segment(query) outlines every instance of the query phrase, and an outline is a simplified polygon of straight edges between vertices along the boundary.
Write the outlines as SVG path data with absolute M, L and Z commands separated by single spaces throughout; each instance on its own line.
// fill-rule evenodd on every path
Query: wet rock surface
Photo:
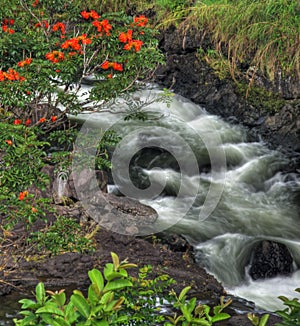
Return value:
M 293 259 L 287 247 L 283 244 L 272 241 L 264 240 L 258 244 L 254 250 L 253 255 L 250 266 L 249 273 L 253 280 L 261 279 L 270 278 L 274 277 L 278 275 L 289 275 L 293 270 Z

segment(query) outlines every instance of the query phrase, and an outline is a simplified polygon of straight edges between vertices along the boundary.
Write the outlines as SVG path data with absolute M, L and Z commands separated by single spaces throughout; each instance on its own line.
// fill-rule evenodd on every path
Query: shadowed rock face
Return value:
M 249 129 L 249 135 L 255 140 L 262 138 L 271 148 L 279 150 L 291 157 L 296 168 L 300 168 L 300 119 L 299 112 L 300 102 L 299 98 L 300 90 L 299 82 L 289 83 L 283 80 L 279 87 L 278 83 L 269 81 L 265 78 L 260 78 L 258 86 L 268 91 L 272 91 L 281 98 L 281 104 L 275 111 L 265 105 L 263 97 L 255 104 L 248 100 L 244 94 L 238 92 L 236 85 L 230 78 L 220 79 L 207 63 L 199 58 L 198 51 L 200 47 L 204 49 L 213 48 L 208 34 L 203 31 L 202 33 L 192 28 L 183 30 L 172 28 L 161 34 L 160 46 L 166 57 L 166 64 L 158 68 L 155 73 L 155 81 L 162 86 L 171 88 L 174 92 L 183 96 L 204 107 L 210 113 L 218 115 L 228 121 L 241 124 Z
M 260 242 L 254 250 L 253 254 L 250 268 L 249 273 L 253 280 L 261 279 L 270 278 L 274 277 L 278 275 L 287 275 L 291 273 L 293 269 L 293 259 L 287 247 L 283 244 L 271 241 L 263 240 L 265 241 Z

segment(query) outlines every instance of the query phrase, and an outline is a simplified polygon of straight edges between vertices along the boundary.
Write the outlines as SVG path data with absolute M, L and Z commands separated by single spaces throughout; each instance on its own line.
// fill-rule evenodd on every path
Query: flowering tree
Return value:
M 42 142 L 39 136 L 43 132 L 48 134 L 63 121 L 66 113 L 75 114 L 82 111 L 84 104 L 88 104 L 91 110 L 100 110 L 106 102 L 137 88 L 136 80 L 143 80 L 151 75 L 157 64 L 162 62 L 162 55 L 158 49 L 154 31 L 150 26 L 148 20 L 144 15 L 128 16 L 123 13 L 101 13 L 89 8 L 87 3 L 77 0 L 2 0 L 0 10 L 0 120 L 1 127 L 0 142 L 0 218 L 3 214 L 11 221 L 15 219 L 32 222 L 42 213 L 41 208 L 46 201 L 40 202 L 37 195 L 28 191 L 33 183 L 42 187 L 46 184 L 47 178 L 40 173 L 46 157 L 44 150 L 50 138 L 44 134 Z M 91 78 L 93 79 L 93 88 L 83 103 L 79 100 L 78 95 L 84 83 Z M 64 111 L 59 111 L 60 107 L 64 107 Z M 65 130 L 64 137 L 68 134 Z
M 12 112 L 24 122 L 32 118 L 32 110 L 42 103 L 47 105 L 47 113 L 45 119 L 49 119 L 53 116 L 54 109 L 60 105 L 64 107 L 67 113 L 76 113 L 82 111 L 82 104 L 78 99 L 77 95 L 82 85 L 92 75 L 94 79 L 94 86 L 85 103 L 92 103 L 92 110 L 99 109 L 105 102 L 137 87 L 135 81 L 146 78 L 162 60 L 162 56 L 157 47 L 157 41 L 154 37 L 155 31 L 149 26 L 148 19 L 143 15 L 129 17 L 121 13 L 101 13 L 86 8 L 78 1 L 14 0 L 13 4 L 7 0 L 1 9 L 3 18 L 1 23 L 0 60 L 0 103 L 1 107 Z

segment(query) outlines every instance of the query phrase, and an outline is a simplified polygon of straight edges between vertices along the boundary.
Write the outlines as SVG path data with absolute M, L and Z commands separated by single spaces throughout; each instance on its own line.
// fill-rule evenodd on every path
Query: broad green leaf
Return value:
M 259 326 L 266 326 L 267 324 L 267 322 L 269 318 L 269 314 L 266 314 L 262 316 L 260 320 Z
M 96 284 L 91 284 L 88 289 L 88 300 L 94 305 L 98 302 L 101 297 L 99 291 L 98 293 L 98 288 Z
M 59 309 L 55 303 L 47 302 L 46 305 L 36 310 L 36 314 L 38 314 L 47 313 L 56 315 L 60 316 L 64 316 L 63 311 Z
M 39 304 L 43 304 L 45 301 L 46 297 L 44 284 L 41 281 L 36 287 L 36 297 L 37 301 Z
M 22 304 L 21 308 L 24 309 L 35 309 L 41 306 L 39 305 L 41 304 L 39 304 L 32 300 L 28 299 L 20 299 L 22 300 L 18 300 L 20 301 L 18 302 Z
M 195 325 L 207 326 L 211 326 L 212 324 L 212 323 L 206 320 L 204 319 L 206 318 L 197 319 L 199 318 L 193 318 L 192 325 L 197 324 Z
M 126 279 L 118 279 L 107 283 L 104 288 L 104 292 L 110 291 L 114 291 L 120 289 L 128 287 L 131 287 L 133 285 L 132 282 Z
M 109 281 L 110 281 L 117 278 L 127 277 L 128 276 L 128 272 L 127 274 L 126 270 L 121 270 L 117 272 L 113 271 L 112 272 L 107 269 L 104 269 L 104 275 L 106 280 Z
M 212 317 L 211 321 L 214 323 L 215 322 L 216 322 L 220 321 L 225 320 L 231 317 L 229 314 L 225 313 L 220 313 Z
M 78 294 L 73 294 L 70 299 L 70 300 L 74 306 L 82 316 L 86 318 L 86 319 L 89 318 L 90 312 L 90 307 L 88 303 L 85 298 Z
M 78 319 L 76 318 L 80 315 L 76 312 L 75 313 L 75 309 L 72 303 L 73 302 L 69 302 L 65 307 L 64 312 L 66 320 L 71 324 L 72 324 Z
M 63 292 L 59 293 L 55 293 L 52 297 L 54 299 L 58 306 L 62 307 L 65 304 L 66 300 L 66 294 Z
M 96 293 L 99 293 L 103 291 L 104 286 L 104 282 L 102 274 L 99 270 L 95 269 L 93 269 L 88 272 L 88 274 L 90 279 L 93 285 L 94 283 L 97 286 Z

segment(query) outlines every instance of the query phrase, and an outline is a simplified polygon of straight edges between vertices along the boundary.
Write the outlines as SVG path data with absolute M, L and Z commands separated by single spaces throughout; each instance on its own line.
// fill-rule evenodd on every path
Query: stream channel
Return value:
M 281 153 L 269 149 L 261 140 L 253 141 L 242 127 L 225 122 L 221 118 L 207 113 L 205 109 L 175 94 L 169 104 L 154 101 L 162 92 L 160 88 L 153 85 L 134 94 L 134 104 L 150 102 L 142 109 L 149 114 L 147 121 L 135 120 L 124 121 L 124 116 L 114 111 L 124 111 L 123 106 L 127 106 L 121 100 L 112 107 L 110 112 L 86 114 L 81 114 L 75 119 L 84 122 L 84 127 L 106 130 L 113 129 L 121 136 L 121 141 L 114 151 L 112 157 L 113 169 L 112 174 L 114 183 L 109 189 L 139 200 L 155 209 L 159 215 L 155 227 L 155 232 L 168 229 L 184 236 L 193 246 L 197 261 L 219 280 L 229 293 L 255 302 L 258 308 L 274 311 L 283 307 L 277 296 L 282 295 L 292 298 L 297 296 L 295 289 L 300 286 L 300 272 L 297 268 L 300 264 L 300 207 L 299 203 L 300 177 L 297 173 L 283 172 L 289 162 Z M 248 274 L 251 254 L 256 244 L 265 239 L 272 240 L 286 245 L 294 258 L 294 270 L 291 275 L 253 281 Z M 141 230 L 140 234 L 147 234 L 150 230 Z

